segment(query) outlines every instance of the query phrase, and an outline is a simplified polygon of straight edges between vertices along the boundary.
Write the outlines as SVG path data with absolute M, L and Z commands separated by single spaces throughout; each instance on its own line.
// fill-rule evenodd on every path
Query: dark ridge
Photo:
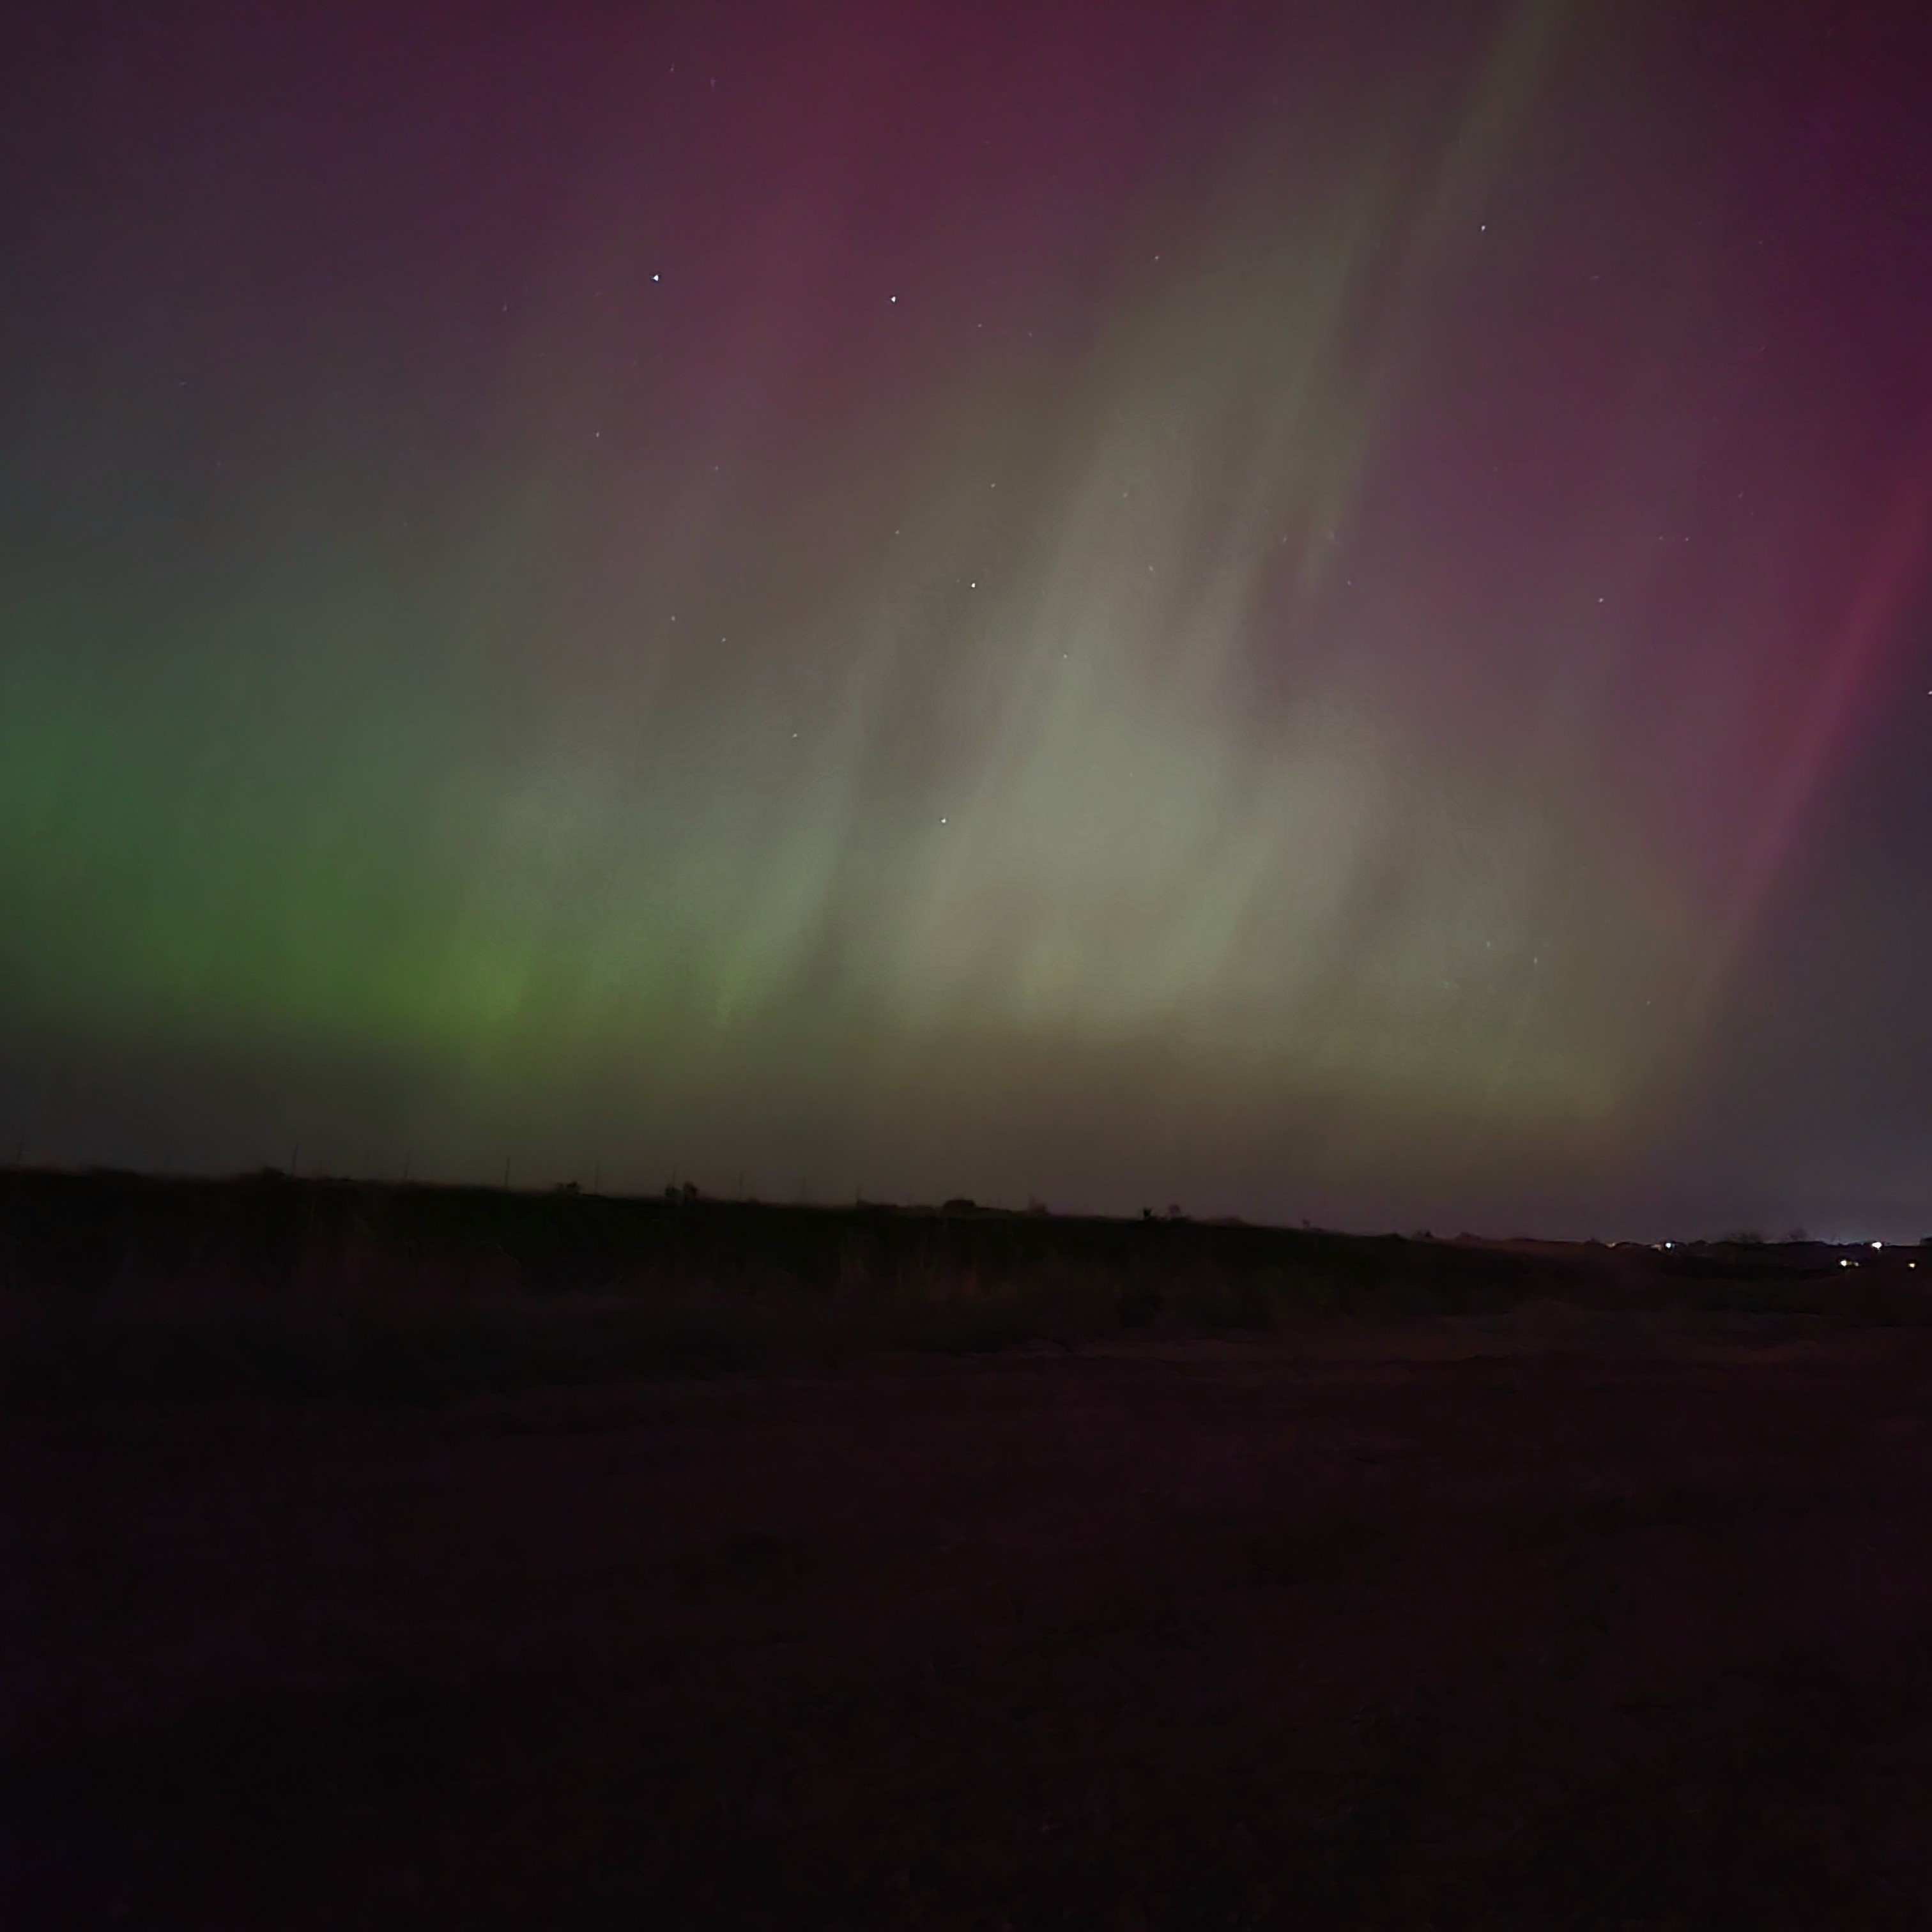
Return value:
M 940 1206 L 820 1206 L 706 1199 L 687 1184 L 653 1197 L 293 1178 L 272 1168 L 226 1180 L 40 1169 L 0 1171 L 0 1384 L 24 1394 L 195 1398 L 224 1390 L 433 1400 L 476 1389 L 848 1361 L 887 1350 L 973 1353 L 1030 1344 L 1081 1345 L 1121 1336 L 1251 1335 L 1318 1319 L 1486 1318 L 1530 1302 L 1622 1314 L 1650 1310 L 1910 1326 L 1928 1323 L 1932 1267 L 1919 1274 L 1917 1251 L 1736 1242 L 1654 1246 L 1353 1234 L 1167 1215 L 1132 1220 L 998 1210 L 953 1198 Z

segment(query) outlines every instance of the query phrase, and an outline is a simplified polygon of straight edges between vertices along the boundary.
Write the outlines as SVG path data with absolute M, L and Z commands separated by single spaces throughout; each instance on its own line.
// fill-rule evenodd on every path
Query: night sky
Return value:
M 798 1197 L 981 1200 L 1456 1232 L 1914 1237 L 1932 1220 L 1932 10 L 1748 0 L 1119 4 L 98 7 L 10 8 L 0 88 L 0 1158 L 458 1178 Z

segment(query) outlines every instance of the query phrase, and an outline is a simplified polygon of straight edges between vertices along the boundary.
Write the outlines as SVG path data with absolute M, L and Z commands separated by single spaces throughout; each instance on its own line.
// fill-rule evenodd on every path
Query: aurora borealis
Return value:
M 8 31 L 0 332 L 0 1132 L 40 1159 L 498 1177 L 884 1198 L 1043 1197 L 1056 1206 L 1612 1235 L 1755 1226 L 1912 1238 L 1930 1228 L 1932 616 L 1932 28 L 1902 8 L 1477 4 L 254 8 L 29 8 Z

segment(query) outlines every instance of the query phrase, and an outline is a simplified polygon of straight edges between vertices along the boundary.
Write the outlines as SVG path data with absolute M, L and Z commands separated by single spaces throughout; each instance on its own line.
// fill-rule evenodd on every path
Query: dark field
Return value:
M 9 1310 L 0 1450 L 0 1924 L 10 1926 L 1921 1927 L 1932 1922 L 1932 1343 L 1908 1256 L 1840 1270 L 1835 1252 L 1490 1249 L 1245 1230 L 973 1216 L 892 1216 L 476 1197 L 0 1176 Z

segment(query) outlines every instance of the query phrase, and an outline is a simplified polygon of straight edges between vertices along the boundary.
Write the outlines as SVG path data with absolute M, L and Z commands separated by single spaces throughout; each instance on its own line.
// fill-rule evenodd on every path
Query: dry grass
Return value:
M 901 1351 L 963 1355 L 1030 1344 L 1078 1347 L 1140 1334 L 1174 1340 L 1266 1333 L 1343 1318 L 1482 1319 L 1540 1300 L 1624 1319 L 1640 1310 L 1804 1315 L 1839 1322 L 1915 1326 L 1932 1311 L 1932 1277 L 1901 1254 L 1872 1266 L 1791 1250 L 1514 1249 L 1202 1224 L 1105 1222 L 973 1210 L 847 1210 L 289 1182 L 266 1177 L 220 1183 L 19 1173 L 0 1175 L 0 1390 L 25 1400 L 311 1398 L 422 1402 L 536 1386 L 825 1366 Z
M 1196 1337 L 1273 1329 L 1291 1296 L 1204 1276 L 1136 1292 L 1094 1271 L 1047 1263 L 1000 1279 L 942 1265 L 907 1281 L 850 1269 L 830 1294 L 790 1282 L 752 1291 L 688 1280 L 640 1279 L 598 1290 L 537 1297 L 502 1282 L 366 1270 L 347 1280 L 272 1294 L 246 1282 L 123 1282 L 96 1297 L 17 1290 L 0 1298 L 0 1388 L 25 1399 L 202 1400 L 226 1396 L 424 1402 L 479 1392 L 626 1378 L 725 1374 L 789 1366 L 824 1367 L 898 1351 L 970 1354 L 1042 1342 L 1073 1346 L 1140 1332 Z

